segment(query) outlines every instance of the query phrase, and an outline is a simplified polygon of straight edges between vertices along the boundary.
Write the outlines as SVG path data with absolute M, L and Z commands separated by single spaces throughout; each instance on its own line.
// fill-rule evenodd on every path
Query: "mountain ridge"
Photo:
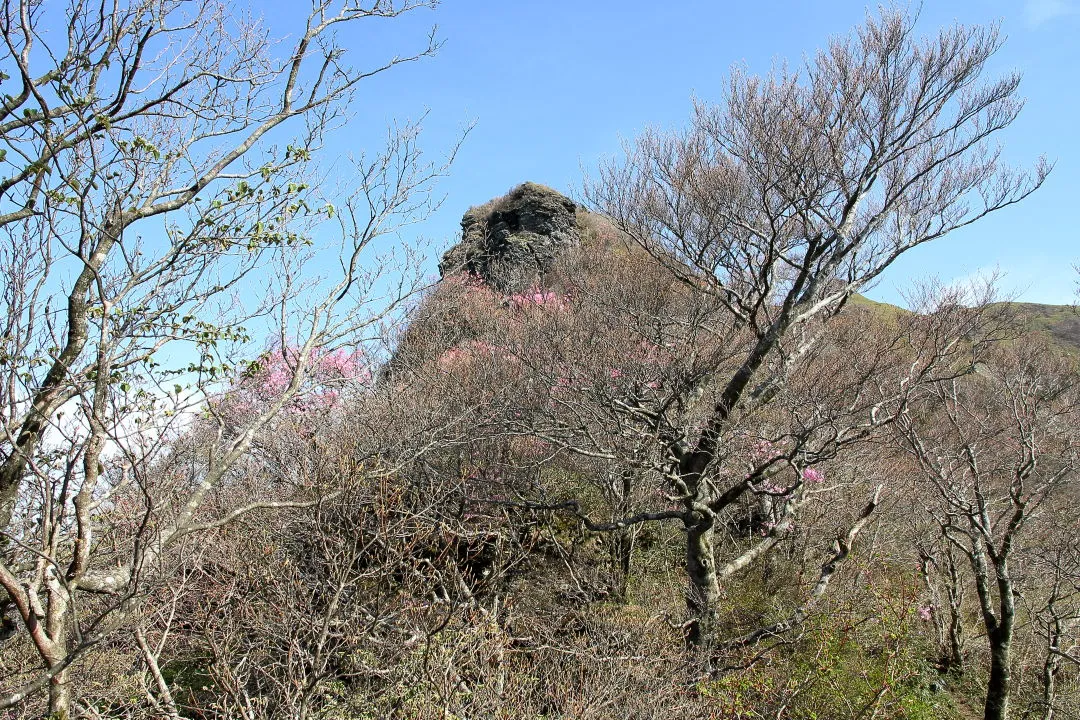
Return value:
M 589 227 L 608 223 L 603 217 L 591 212 L 556 190 L 538 183 L 523 182 L 502 195 L 470 208 L 463 214 L 461 239 L 445 252 L 438 267 L 443 278 L 463 273 L 476 276 L 492 287 L 507 292 L 518 292 L 538 281 L 559 253 L 580 243 L 589 233 Z M 1080 353 L 1080 308 L 1073 305 L 1056 305 L 1016 301 L 990 303 L 990 308 L 1000 310 L 1012 318 L 1018 335 L 1033 333 L 1045 337 L 1056 347 Z M 849 301 L 849 306 L 889 316 L 911 312 L 901 306 L 874 300 L 862 294 L 855 294 Z

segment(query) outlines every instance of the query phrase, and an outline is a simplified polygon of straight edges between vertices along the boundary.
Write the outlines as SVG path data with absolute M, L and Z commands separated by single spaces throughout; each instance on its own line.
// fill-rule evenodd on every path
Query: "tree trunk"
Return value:
M 1047 652 L 1042 671 L 1043 699 L 1043 715 L 1042 720 L 1053 720 L 1055 714 L 1056 692 L 1056 678 L 1060 664 L 1060 656 L 1055 653 L 1059 645 L 1062 632 L 1060 620 L 1055 615 L 1048 630 Z M 1050 608 L 1051 612 L 1055 611 L 1051 600 Z
M 999 627 L 990 633 L 991 655 L 991 664 L 984 715 L 984 720 L 1005 720 L 1008 716 L 1008 705 L 1011 681 L 1010 674 L 1010 661 L 1012 618 L 1002 618 Z
M 951 548 L 947 552 L 947 557 L 949 577 L 946 591 L 949 603 L 949 639 L 950 647 L 945 670 L 960 673 L 964 673 L 963 644 L 963 618 L 962 614 L 963 604 L 962 581 Z
M 635 540 L 635 530 L 627 528 L 612 534 L 612 551 L 615 580 L 615 591 L 618 601 L 624 603 L 628 601 L 629 581 L 632 569 L 632 559 Z
M 615 591 L 619 602 L 627 603 L 634 547 L 638 528 L 628 527 L 613 533 L 611 541 L 611 549 L 615 579 Z M 628 515 L 630 507 L 629 503 L 632 490 L 633 474 L 627 470 L 622 472 L 620 478 L 615 483 L 618 496 L 616 507 L 616 512 L 619 516 Z
M 1056 690 L 1056 680 L 1057 668 L 1049 658 L 1044 665 L 1042 676 L 1043 692 L 1043 720 L 1053 720 L 1055 714 Z
M 71 717 L 70 713 L 71 699 L 71 691 L 69 673 L 69 669 L 65 668 L 50 679 L 49 688 L 49 714 L 50 720 L 67 720 Z
M 749 526 L 751 536 L 766 536 L 776 520 L 775 514 L 775 503 L 772 496 L 763 494 L 756 498 L 755 507 L 752 513 Z M 777 553 L 769 552 L 760 559 L 761 575 L 762 584 L 767 588 L 773 579 L 777 563 Z
M 696 522 L 687 526 L 687 550 L 686 563 L 689 582 L 687 601 L 689 620 L 687 631 L 687 647 L 696 651 L 707 650 L 715 641 L 720 601 L 720 590 L 715 561 L 713 542 L 713 518 L 696 515 Z
M 964 672 L 964 664 L 962 644 L 962 632 L 963 634 L 961 609 L 953 605 L 950 609 L 949 638 L 950 646 L 945 668 L 946 672 L 955 672 L 961 674 Z

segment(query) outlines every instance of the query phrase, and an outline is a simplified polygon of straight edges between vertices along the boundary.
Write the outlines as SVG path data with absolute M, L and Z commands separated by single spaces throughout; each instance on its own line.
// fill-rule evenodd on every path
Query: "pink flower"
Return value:
M 466 356 L 466 352 L 461 347 L 452 347 L 443 352 L 438 359 L 439 365 L 447 366 L 455 364 Z
M 562 297 L 551 291 L 536 287 L 533 287 L 522 293 L 511 295 L 509 299 L 512 306 L 516 309 L 521 309 L 532 306 L 560 309 L 566 306 L 566 298 Z
M 314 348 L 306 360 L 307 371 L 299 394 L 288 402 L 286 409 L 291 412 L 305 413 L 326 410 L 337 405 L 340 400 L 339 388 L 343 383 L 358 381 L 364 384 L 370 384 L 372 375 L 362 351 L 339 348 L 329 352 L 321 348 Z M 246 401 L 250 407 L 251 400 L 270 401 L 280 396 L 294 380 L 294 371 L 300 360 L 300 348 L 293 346 L 270 350 L 251 365 L 251 374 L 243 380 L 242 391 L 251 399 Z
M 284 390 L 289 384 L 291 374 L 283 365 L 279 358 L 279 361 L 265 376 L 262 383 L 261 389 L 265 394 L 273 396 Z
M 359 365 L 356 354 L 341 348 L 316 359 L 315 367 L 317 371 L 323 373 L 344 378 L 352 378 L 359 374 Z
M 770 460 L 776 457 L 780 454 L 770 441 L 764 439 L 760 439 L 754 443 L 750 450 L 752 459 L 756 462 L 760 462 Z
M 917 613 L 920 619 L 925 622 L 932 620 L 933 608 L 931 605 L 926 605 L 924 606 L 919 606 L 917 609 Z
M 610 378 L 615 379 L 622 378 L 623 374 L 621 370 L 612 368 L 614 369 L 610 369 Z
M 824 474 L 813 468 L 805 468 L 802 472 L 802 480 L 809 483 L 818 483 L 824 481 Z

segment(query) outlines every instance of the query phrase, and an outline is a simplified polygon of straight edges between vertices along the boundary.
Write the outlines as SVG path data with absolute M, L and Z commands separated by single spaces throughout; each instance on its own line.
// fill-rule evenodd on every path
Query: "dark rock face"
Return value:
M 461 220 L 462 240 L 445 253 L 439 266 L 442 277 L 464 272 L 474 274 L 499 291 L 506 293 L 519 292 L 537 281 L 560 251 L 579 242 L 580 236 L 576 219 L 577 204 L 555 191 L 535 183 L 524 183 L 503 197 L 468 211 Z

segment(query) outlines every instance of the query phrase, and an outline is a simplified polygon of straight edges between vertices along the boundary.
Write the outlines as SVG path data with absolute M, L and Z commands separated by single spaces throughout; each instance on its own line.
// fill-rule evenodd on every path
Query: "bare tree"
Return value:
M 0 695 L 0 707 L 11 707 L 48 685 L 50 712 L 67 717 L 72 707 L 69 665 L 135 615 L 142 587 L 167 564 L 168 548 L 198 530 L 216 528 L 254 509 L 310 502 L 270 491 L 234 508 L 220 502 L 256 438 L 281 412 L 300 412 L 334 401 L 329 385 L 362 382 L 369 361 L 365 344 L 417 286 L 416 274 L 386 275 L 395 263 L 389 253 L 372 256 L 375 240 L 420 217 L 432 206 L 431 185 L 446 166 L 424 160 L 417 145 L 418 125 L 393 129 L 384 148 L 355 160 L 354 190 L 342 199 L 316 186 L 320 171 L 314 160 L 326 134 L 345 122 L 358 85 L 369 77 L 435 53 L 434 37 L 421 38 L 417 50 L 369 67 L 352 67 L 334 34 L 339 27 L 394 17 L 434 3 L 417 1 L 361 3 L 315 0 L 288 51 L 278 55 L 266 29 L 222 3 L 158 0 L 70 1 L 64 25 L 52 26 L 54 6 L 28 0 L 7 0 L 0 11 L 5 36 L 1 78 L 13 86 L 0 108 L 0 261 L 9 280 L 3 291 L 3 433 L 0 442 L 0 584 L 38 654 L 44 671 Z M 208 414 L 197 449 L 185 454 L 172 447 L 200 414 Z M 223 393 L 229 387 L 248 388 L 251 401 L 241 410 Z M 268 352 L 253 349 L 253 338 L 275 337 Z
M 416 379 L 430 374 L 472 411 L 473 433 L 463 444 L 479 443 L 486 433 L 516 438 L 496 464 L 486 467 L 474 459 L 459 472 L 474 476 L 474 502 L 571 513 L 589 533 L 604 533 L 614 560 L 612 588 L 591 588 L 575 580 L 584 597 L 614 594 L 627 600 L 635 534 L 647 524 L 668 523 L 687 533 L 686 496 L 673 487 L 669 443 L 699 431 L 720 388 L 716 382 L 718 369 L 732 368 L 754 338 L 730 327 L 725 309 L 679 282 L 646 254 L 594 237 L 562 258 L 544 280 L 545 286 L 506 296 L 476 278 L 456 277 L 442 284 L 418 314 L 403 346 L 418 369 Z M 966 373 L 989 315 L 982 309 L 964 309 L 948 299 L 937 310 L 884 316 L 873 310 L 856 308 L 829 325 L 808 328 L 820 341 L 800 360 L 800 372 L 773 388 L 770 402 L 740 416 L 726 428 L 724 453 L 713 467 L 712 484 L 735 489 L 715 511 L 710 529 L 724 545 L 722 562 L 710 551 L 716 601 L 709 611 L 721 615 L 721 589 L 794 538 L 803 509 L 815 505 L 832 507 L 827 537 L 816 536 L 818 570 L 798 608 L 760 628 L 737 628 L 726 649 L 755 644 L 799 627 L 818 604 L 880 501 L 880 483 L 891 475 L 869 456 L 838 460 L 900 413 L 912 388 L 924 380 Z M 701 644 L 713 644 L 721 628 L 711 619 L 711 631 Z M 692 620 L 702 607 L 699 595 L 690 595 Z M 698 552 L 692 535 L 685 535 L 689 552 Z
M 1075 484 L 1080 450 L 1075 430 L 1080 401 L 1077 392 L 1077 377 L 1071 361 L 1055 358 L 1051 349 L 1036 342 L 1003 351 L 997 357 L 979 366 L 978 373 L 960 380 L 936 383 L 927 388 L 926 395 L 897 425 L 918 465 L 918 477 L 932 492 L 923 494 L 923 511 L 936 520 L 944 537 L 968 563 L 990 652 L 990 669 L 984 716 L 987 720 L 1007 718 L 1011 685 L 1011 655 L 1014 632 L 1018 620 L 1017 599 L 1023 586 L 1012 566 L 1035 519 L 1059 502 L 1067 488 Z
M 1080 551 L 1080 545 L 1075 534 L 1075 524 L 1063 527 L 1051 520 L 1044 523 L 1049 529 L 1040 528 L 1040 535 L 1027 552 L 1035 556 L 1028 561 L 1028 569 L 1039 581 L 1038 586 L 1027 588 L 1021 599 L 1026 601 L 1030 630 L 1041 651 L 1041 666 L 1038 671 L 1041 694 L 1033 704 L 1044 720 L 1075 717 L 1077 705 L 1075 672 L 1080 666 Z M 1063 681 L 1073 675 L 1071 683 Z
M 799 373 L 817 343 L 821 325 L 837 315 L 857 290 L 875 279 L 901 254 L 1021 200 L 1040 185 L 1049 168 L 1041 161 L 1031 175 L 1008 171 L 990 141 L 1014 120 L 1021 107 L 1016 74 L 983 84 L 983 69 L 1002 43 L 997 28 L 955 26 L 925 41 L 914 37 L 914 18 L 897 11 L 885 11 L 846 37 L 835 39 L 797 72 L 782 67 L 763 79 L 734 69 L 722 104 L 697 104 L 689 130 L 670 134 L 647 132 L 628 148 L 626 159 L 607 165 L 586 189 L 586 197 L 625 233 L 697 293 L 710 297 L 724 310 L 723 325 L 748 338 L 738 357 L 711 366 L 708 376 L 720 387 L 698 433 L 664 437 L 664 454 L 670 458 L 669 482 L 688 532 L 687 566 L 691 582 L 691 641 L 708 643 L 720 598 L 713 537 L 718 513 L 755 487 L 756 473 L 727 482 L 717 476 L 735 423 L 770 403 L 780 385 Z M 887 420 L 881 408 L 867 408 L 874 425 Z
M 944 672 L 962 673 L 965 667 L 964 656 L 964 645 L 965 591 L 968 585 L 963 559 L 957 556 L 957 550 L 940 528 L 928 528 L 920 522 L 915 534 L 918 551 L 920 572 L 931 598 L 930 610 L 938 630 L 939 665 Z M 920 504 L 916 501 L 912 514 L 920 520 L 926 520 Z

